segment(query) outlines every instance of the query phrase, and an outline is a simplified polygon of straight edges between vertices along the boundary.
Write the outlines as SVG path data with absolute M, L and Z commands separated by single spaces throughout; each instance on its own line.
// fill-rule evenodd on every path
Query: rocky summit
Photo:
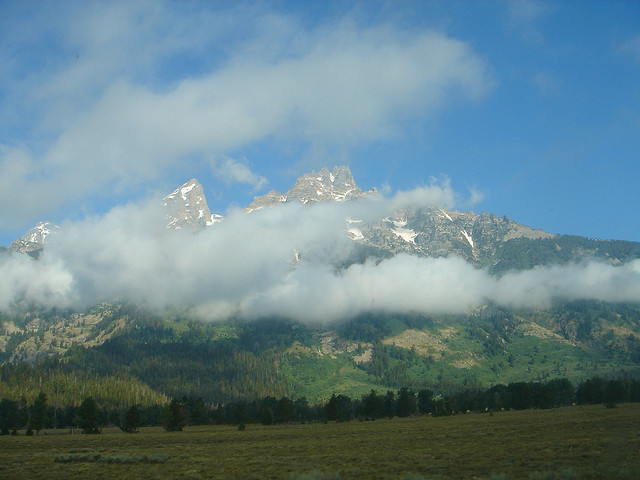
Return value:
M 61 227 L 50 222 L 42 221 L 44 222 L 38 222 L 33 228 L 28 231 L 20 238 L 12 242 L 9 246 L 9 250 L 11 250 L 22 253 L 36 253 L 42 250 L 43 246 L 47 243 L 57 234 Z
M 250 212 L 265 207 L 273 206 L 278 204 L 297 201 L 305 204 L 326 201 L 343 201 L 357 198 L 368 192 L 364 192 L 357 186 L 348 166 L 335 166 L 331 172 L 326 167 L 317 172 L 313 171 L 305 174 L 298 178 L 294 185 L 284 195 L 274 190 L 265 195 L 256 197 L 246 210 Z
M 172 229 L 180 229 L 186 226 L 190 227 L 203 228 L 219 222 L 222 216 L 211 213 L 207 204 L 201 184 L 195 179 L 192 179 L 187 182 L 164 198 L 162 204 L 167 210 L 167 228 Z

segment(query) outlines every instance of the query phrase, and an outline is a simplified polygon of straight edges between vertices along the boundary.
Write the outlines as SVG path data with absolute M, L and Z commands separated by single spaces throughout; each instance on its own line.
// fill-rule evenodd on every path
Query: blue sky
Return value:
M 118 206 L 168 192 L 195 176 L 203 185 L 211 210 L 222 214 L 232 206 L 244 206 L 271 189 L 286 191 L 303 172 L 348 163 L 359 186 L 391 192 L 409 190 L 447 177 L 460 197 L 458 208 L 491 212 L 554 233 L 640 241 L 640 193 L 640 1 L 520 1 L 384 2 L 0 2 L 0 245 L 7 245 L 41 219 L 58 223 L 103 214 Z

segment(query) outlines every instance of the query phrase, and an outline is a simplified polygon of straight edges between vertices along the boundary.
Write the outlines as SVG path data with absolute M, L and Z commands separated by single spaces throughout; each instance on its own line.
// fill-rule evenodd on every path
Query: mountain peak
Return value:
M 49 242 L 50 238 L 56 235 L 60 229 L 59 226 L 47 221 L 41 221 L 28 231 L 19 239 L 17 239 L 10 244 L 8 248 L 15 251 L 25 253 L 40 251 L 44 245 Z
M 195 179 L 191 179 L 175 190 L 164 198 L 162 203 L 167 209 L 167 217 L 168 221 L 167 228 L 174 229 L 180 229 L 186 226 L 203 228 L 212 224 L 220 222 L 221 216 L 211 213 L 207 204 L 201 184 Z
M 335 166 L 331 172 L 327 168 L 323 168 L 318 172 L 313 171 L 305 174 L 298 178 L 295 184 L 286 194 L 287 200 L 297 200 L 303 203 L 322 201 L 342 201 L 358 197 L 362 195 L 362 191 L 356 184 L 348 166 Z
M 295 200 L 305 204 L 326 201 L 343 201 L 359 197 L 363 194 L 362 190 L 357 186 L 348 166 L 335 166 L 332 171 L 325 167 L 318 171 L 314 171 L 301 175 L 292 187 L 284 194 L 274 190 L 263 196 L 255 197 L 253 202 L 247 208 L 247 212 Z

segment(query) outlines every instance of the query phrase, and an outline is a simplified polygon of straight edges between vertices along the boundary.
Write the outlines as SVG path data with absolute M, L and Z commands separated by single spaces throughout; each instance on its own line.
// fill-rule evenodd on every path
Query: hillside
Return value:
M 4 359 L 14 364 L 26 361 L 32 365 L 33 373 L 45 379 L 43 385 L 55 378 L 63 383 L 73 376 L 87 376 L 97 379 L 126 378 L 164 398 L 183 395 L 201 397 L 212 403 L 248 398 L 286 395 L 317 400 L 338 393 L 360 396 L 371 389 L 428 388 L 447 394 L 461 388 L 530 380 L 547 381 L 553 378 L 568 378 L 575 382 L 595 376 L 635 375 L 640 373 L 640 306 L 581 302 L 557 306 L 553 309 L 510 312 L 492 307 L 483 307 L 468 315 L 433 316 L 413 315 L 363 315 L 346 322 L 333 325 L 315 325 L 275 319 L 252 322 L 232 321 L 202 324 L 177 315 L 153 316 L 120 306 L 110 306 L 85 314 L 57 315 L 20 322 L 5 319 L 1 337 Z M 0 394 L 14 396 L 25 387 L 8 364 L 3 371 Z M 58 356 L 45 358 L 55 350 Z M 37 382 L 30 387 L 37 391 Z

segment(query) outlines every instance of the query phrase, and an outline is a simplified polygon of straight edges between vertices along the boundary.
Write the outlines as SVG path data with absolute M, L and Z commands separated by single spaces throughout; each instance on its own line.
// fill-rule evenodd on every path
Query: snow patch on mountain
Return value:
M 415 230 L 403 228 L 396 228 L 391 230 L 395 235 L 401 238 L 406 242 L 415 244 L 415 237 L 419 234 L 414 231 Z
M 351 228 L 347 229 L 348 238 L 352 240 L 363 240 L 364 236 L 361 230 L 356 228 Z
M 474 247 L 474 243 L 472 238 L 471 235 L 468 234 L 466 230 L 462 230 L 461 232 L 465 238 L 472 248 Z

